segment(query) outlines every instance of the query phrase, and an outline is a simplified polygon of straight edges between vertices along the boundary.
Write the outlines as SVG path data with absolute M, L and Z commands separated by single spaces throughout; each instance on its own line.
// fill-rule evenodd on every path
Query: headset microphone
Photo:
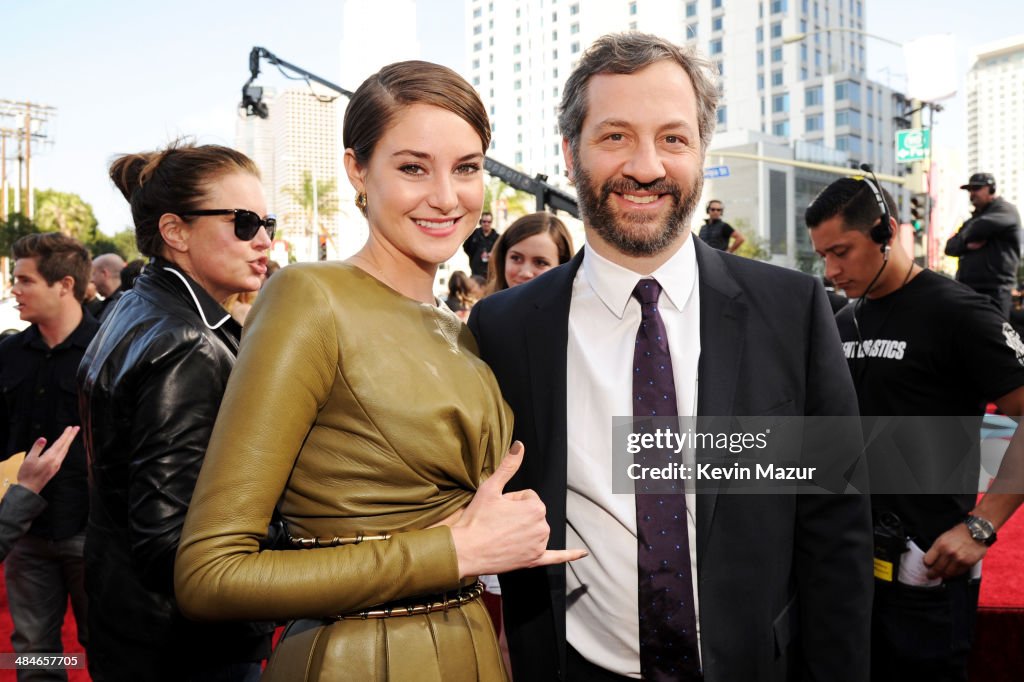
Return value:
M 860 297 L 853 309 L 853 323 L 857 330 L 857 337 L 860 338 L 860 328 L 857 322 L 857 315 L 871 291 L 878 282 L 889 263 L 889 245 L 893 237 L 893 230 L 889 217 L 889 207 L 882 193 L 882 189 L 870 166 L 866 164 L 860 164 L 860 169 L 871 176 L 870 181 L 866 176 L 861 178 L 870 189 L 875 201 L 879 203 L 879 210 L 882 214 L 879 218 L 879 224 L 872 226 L 868 233 L 871 241 L 877 244 L 882 252 L 882 265 L 873 277 Z
M 886 261 L 888 257 L 888 245 L 892 238 L 893 234 L 888 206 L 876 177 L 868 163 L 862 163 L 858 168 L 871 176 L 871 181 L 867 177 L 861 178 L 871 190 L 879 207 L 880 213 L 879 223 L 871 228 L 869 235 L 873 242 L 878 243 Z

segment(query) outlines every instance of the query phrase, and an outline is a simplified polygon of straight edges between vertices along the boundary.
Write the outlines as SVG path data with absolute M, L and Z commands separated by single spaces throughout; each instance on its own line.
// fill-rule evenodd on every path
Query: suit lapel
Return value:
M 552 484 L 549 493 L 541 495 L 548 507 L 551 530 L 552 547 L 565 548 L 565 502 L 567 454 L 567 376 L 566 369 L 569 313 L 573 281 L 584 256 L 582 248 L 570 263 L 553 271 L 545 277 L 546 286 L 538 288 L 532 303 L 533 309 L 524 321 L 528 359 L 530 392 L 537 435 L 544 449 L 546 475 L 541 479 Z
M 729 416 L 733 413 L 747 321 L 747 308 L 741 297 L 742 291 L 726 267 L 723 255 L 695 239 L 699 283 L 701 356 L 698 367 L 698 417 L 716 417 Z M 697 494 L 697 527 L 698 569 L 702 563 L 718 497 L 715 491 Z M 697 452 L 697 462 L 708 460 L 703 453 Z

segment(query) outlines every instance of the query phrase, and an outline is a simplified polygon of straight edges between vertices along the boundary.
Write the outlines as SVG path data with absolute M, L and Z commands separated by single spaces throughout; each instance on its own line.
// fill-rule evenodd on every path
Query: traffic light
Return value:
M 910 204 L 911 224 L 916 232 L 921 232 L 926 226 L 927 217 L 926 210 L 927 198 L 925 194 L 916 194 L 911 197 Z
M 318 242 L 318 261 L 327 261 L 327 239 L 325 234 L 320 234 Z

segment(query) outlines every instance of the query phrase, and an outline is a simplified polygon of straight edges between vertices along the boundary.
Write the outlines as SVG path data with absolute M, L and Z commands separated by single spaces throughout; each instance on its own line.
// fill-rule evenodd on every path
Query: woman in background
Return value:
M 256 680 L 260 675 L 260 660 L 269 656 L 270 627 L 250 623 L 198 624 L 183 618 L 173 592 L 173 567 L 181 531 L 227 380 L 235 361 L 241 328 L 221 305 L 231 295 L 260 289 L 276 220 L 267 214 L 258 171 L 252 160 L 229 148 L 175 143 L 163 151 L 124 155 L 112 163 L 109 175 L 131 205 L 138 249 L 152 260 L 106 319 L 84 356 L 78 375 L 82 425 L 90 463 L 90 514 L 85 546 L 86 590 L 90 601 L 88 659 L 92 680 Z
M 525 283 L 549 269 L 569 261 L 574 253 L 571 236 L 562 221 L 549 212 L 536 212 L 517 219 L 499 238 L 492 251 L 489 268 L 487 290 L 488 294 Z
M 193 618 L 299 619 L 278 647 L 263 680 L 501 681 L 506 675 L 475 576 L 579 559 L 581 551 L 546 551 L 548 533 L 543 505 L 531 490 L 503 495 L 501 489 L 522 462 L 522 445 L 515 446 L 498 466 L 511 438 L 511 416 L 491 371 L 477 356 L 472 333 L 432 295 L 437 267 L 452 257 L 477 223 L 483 202 L 483 163 L 491 132 L 485 110 L 472 86 L 450 69 L 425 62 L 404 62 L 387 66 L 364 82 L 352 97 L 344 119 L 345 166 L 370 229 L 367 244 L 348 261 L 290 265 L 274 276 L 258 297 L 250 315 L 238 365 L 226 395 L 189 514 L 176 567 L 177 594 L 183 609 Z M 276 507 L 297 550 L 260 551 L 259 544 Z
M 476 299 L 472 294 L 472 282 L 471 278 L 461 271 L 455 271 L 449 276 L 448 287 L 449 294 L 444 303 L 463 321 L 467 319 L 469 310 Z

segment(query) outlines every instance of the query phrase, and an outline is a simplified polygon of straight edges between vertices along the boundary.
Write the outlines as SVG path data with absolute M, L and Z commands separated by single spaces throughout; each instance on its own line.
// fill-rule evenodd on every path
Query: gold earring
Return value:
M 367 196 L 365 192 L 359 192 L 355 198 L 355 205 L 361 212 L 365 213 L 367 205 Z

